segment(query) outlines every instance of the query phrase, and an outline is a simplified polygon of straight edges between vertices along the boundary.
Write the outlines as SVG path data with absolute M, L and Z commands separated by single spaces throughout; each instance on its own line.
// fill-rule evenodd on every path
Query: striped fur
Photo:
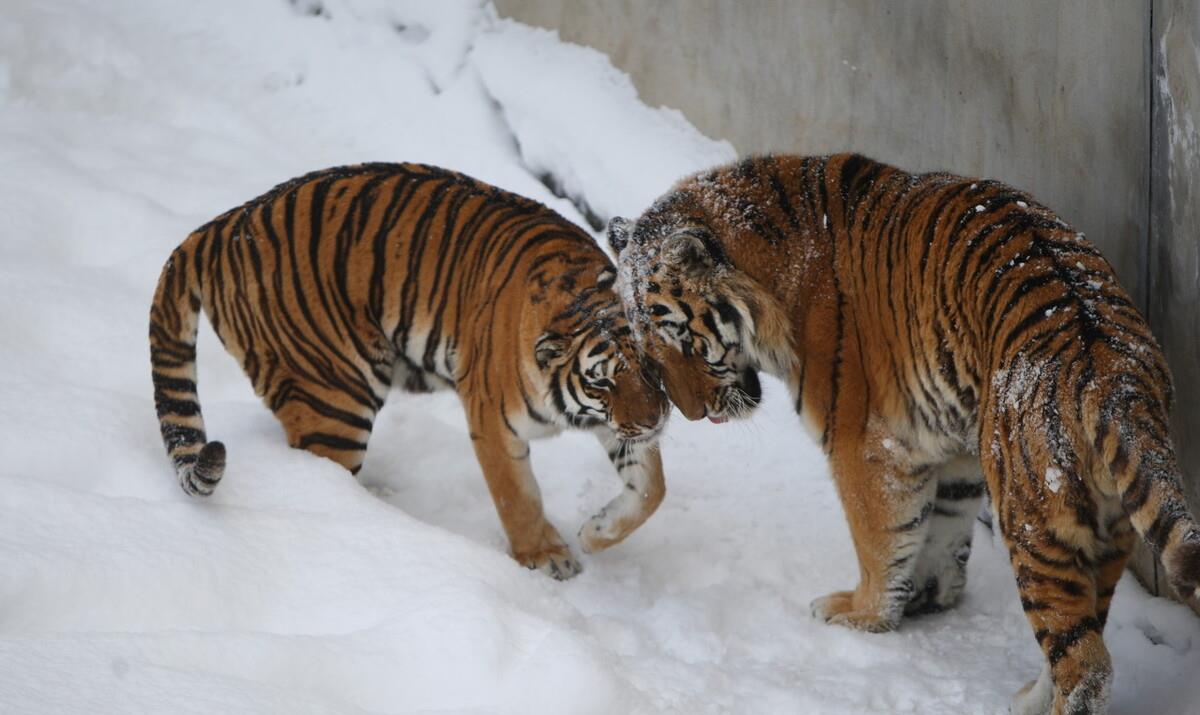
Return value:
M 465 409 L 476 452 L 517 561 L 563 579 L 578 572 L 579 565 L 543 513 L 538 488 L 530 470 L 528 441 L 569 427 L 595 431 L 628 488 L 584 527 L 584 549 L 602 549 L 623 539 L 655 510 L 665 491 L 656 439 L 668 410 L 655 368 L 641 356 L 614 288 L 615 270 L 588 234 L 540 204 L 446 170 L 415 164 L 371 164 L 323 170 L 288 182 L 200 227 L 175 250 L 163 269 L 151 309 L 150 340 L 155 398 L 163 439 L 185 492 L 208 496 L 221 480 L 226 454 L 221 442 L 208 442 L 196 392 L 195 347 L 199 311 L 203 309 L 227 350 L 238 360 L 259 395 L 282 423 L 290 444 L 334 460 L 353 473 L 361 467 L 373 423 L 393 383 L 408 391 L 455 388 Z
M 826 157 L 767 156 L 747 160 L 685 179 L 632 224 L 617 219 L 609 230 L 619 261 L 627 308 L 650 353 L 663 364 L 668 393 L 690 419 L 725 410 L 723 395 L 745 384 L 743 373 L 763 368 L 787 381 L 802 419 L 827 453 L 853 535 L 860 567 L 859 587 L 814 601 L 814 613 L 830 622 L 875 631 L 896 628 L 902 616 L 951 606 L 964 588 L 972 525 L 986 482 L 996 519 L 1009 549 L 1024 608 L 1047 659 L 1048 674 L 1016 702 L 1016 712 L 1103 712 L 1112 670 L 1101 636 L 1114 589 L 1137 533 L 1159 554 L 1178 590 L 1190 596 L 1200 582 L 1200 529 L 1186 507 L 1168 431 L 1171 380 L 1159 347 L 1108 263 L 1088 241 L 1033 198 L 1004 184 L 938 173 L 914 175 L 855 154 Z

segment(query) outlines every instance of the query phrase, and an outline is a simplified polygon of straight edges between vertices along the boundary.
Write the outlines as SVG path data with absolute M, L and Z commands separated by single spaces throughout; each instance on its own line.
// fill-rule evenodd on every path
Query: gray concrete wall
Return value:
M 742 154 L 767 151 L 818 154 L 853 149 L 912 170 L 942 169 L 1004 180 L 1028 190 L 1090 236 L 1114 263 L 1126 288 L 1140 301 L 1145 297 L 1137 238 L 1147 232 L 1148 85 L 1145 65 L 1148 19 L 1143 3 L 1093 0 L 983 2 L 839 0 L 497 0 L 500 13 L 531 24 L 557 29 L 564 39 L 598 48 L 632 76 L 645 102 L 679 108 L 705 134 L 730 140 Z
M 1153 127 L 1152 142 L 1151 229 L 1148 258 L 1148 317 L 1166 352 L 1173 374 L 1178 399 L 1172 426 L 1181 462 L 1190 472 L 1187 486 L 1192 505 L 1200 505 L 1200 5 L 1193 0 L 1155 0 L 1153 7 Z
M 1081 0 L 992 2 L 829 0 L 495 0 L 502 15 L 558 30 L 563 39 L 599 48 L 632 77 L 645 102 L 678 108 L 707 135 L 731 140 L 742 154 L 767 151 L 815 154 L 853 149 L 912 170 L 940 169 L 1001 179 L 1031 192 L 1092 238 L 1115 266 L 1121 281 L 1143 308 L 1164 345 L 1176 379 L 1175 433 L 1194 505 L 1200 508 L 1200 139 L 1200 5 L 1193 0 L 1109 1 Z M 1142 552 L 1134 568 L 1152 588 L 1163 583 L 1152 557 Z

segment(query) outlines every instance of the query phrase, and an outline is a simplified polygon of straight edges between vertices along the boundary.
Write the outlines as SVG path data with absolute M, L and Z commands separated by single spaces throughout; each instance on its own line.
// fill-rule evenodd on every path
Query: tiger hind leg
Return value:
M 1045 670 L 1040 678 L 1015 695 L 1011 710 L 1015 713 L 1086 714 L 1106 712 L 1112 677 L 1111 659 L 1102 639 L 1105 613 L 1098 610 L 1111 596 L 1111 586 L 1120 575 L 1115 563 L 1124 563 L 1124 556 L 1111 558 L 1108 564 L 1099 567 L 1067 547 L 1061 536 L 1049 533 L 1050 528 L 1033 514 L 1001 522 L 1021 524 L 1023 533 L 1018 540 L 1005 533 L 1024 611 L 1046 659 Z
M 361 470 L 376 410 L 353 400 L 348 395 L 323 389 L 310 383 L 288 380 L 281 384 L 269 402 L 272 409 L 284 428 L 289 445 L 332 460 L 354 474 Z
M 937 482 L 931 469 L 901 469 L 891 462 L 870 457 L 858 444 L 835 452 L 831 463 L 856 550 L 860 572 L 859 586 L 853 591 L 834 592 L 811 603 L 812 615 L 829 623 L 871 632 L 881 632 L 895 629 L 915 591 L 913 576 L 921 551 L 925 544 L 935 503 Z
M 1029 683 L 1020 690 L 1014 698 L 1010 706 L 1010 715 L 1089 715 L 1106 712 L 1109 693 L 1109 679 L 1095 679 L 1080 685 L 1069 695 L 1062 699 L 1056 699 L 1056 693 L 1050 666 L 1046 664 L 1037 679 Z
M 1102 630 L 1107 621 L 1112 598 L 1115 592 L 1116 586 L 1122 575 L 1137 538 L 1132 526 L 1127 518 L 1122 515 L 1111 529 L 1112 539 L 1108 549 L 1100 553 L 1097 562 L 1097 614 Z
M 956 604 L 966 584 L 967 576 L 966 566 L 970 554 L 974 525 L 985 490 L 978 458 L 962 455 L 935 469 L 937 484 L 935 500 L 925 544 L 922 548 L 912 579 L 915 589 L 905 608 L 905 615 L 916 615 L 939 612 Z
M 1108 526 L 1112 541 L 1099 553 L 1095 564 L 1096 590 L 1096 616 L 1101 634 L 1106 623 L 1112 597 L 1134 545 L 1136 537 L 1129 522 L 1123 515 Z M 1055 705 L 1055 688 L 1050 664 L 1047 660 L 1038 679 L 1027 684 L 1014 698 L 1011 708 L 1012 715 L 1041 715 L 1052 712 Z M 1077 686 L 1065 698 L 1058 712 L 1073 713 L 1091 713 L 1104 711 L 1108 695 L 1108 679 L 1105 675 L 1105 670 L 1101 668 L 1099 673 L 1086 682 Z

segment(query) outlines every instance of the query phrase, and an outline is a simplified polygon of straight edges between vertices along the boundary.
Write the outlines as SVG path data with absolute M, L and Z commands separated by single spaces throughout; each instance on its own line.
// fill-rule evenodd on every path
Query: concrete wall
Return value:
M 1176 437 L 1195 506 L 1200 507 L 1200 205 L 1200 91 L 1200 5 L 1193 0 L 1151 0 L 1147 2 L 1076 0 L 1010 0 L 1000 3 L 909 0 L 900 4 L 863 0 L 495 0 L 502 15 L 558 30 L 564 39 L 598 48 L 632 76 L 645 102 L 678 108 L 707 135 L 731 140 L 742 154 L 767 151 L 813 154 L 852 149 L 913 170 L 943 169 L 1004 180 L 1031 192 L 1084 232 L 1103 250 L 1163 341 L 1177 382 Z M 1142 552 L 1135 568 L 1151 587 L 1162 582 L 1152 557 Z
M 820 154 L 851 148 L 911 170 L 941 169 L 1002 179 L 1028 190 L 1090 236 L 1117 266 L 1122 281 L 1139 301 L 1145 298 L 1137 237 L 1146 234 L 1148 169 L 1145 159 L 1149 147 L 1146 8 L 1135 2 L 1012 0 L 999 3 L 964 3 L 923 0 L 889 3 L 872 0 L 657 0 L 497 0 L 501 13 L 531 24 L 557 29 L 564 39 L 598 48 L 632 76 L 645 102 L 680 108 L 697 127 L 711 136 L 730 140 L 742 154 L 768 151 Z
M 1177 398 L 1173 428 L 1181 462 L 1191 471 L 1187 485 L 1192 505 L 1200 505 L 1200 5 L 1193 0 L 1154 0 L 1153 5 L 1153 73 L 1151 223 L 1148 259 L 1148 317 L 1166 352 L 1173 373 Z

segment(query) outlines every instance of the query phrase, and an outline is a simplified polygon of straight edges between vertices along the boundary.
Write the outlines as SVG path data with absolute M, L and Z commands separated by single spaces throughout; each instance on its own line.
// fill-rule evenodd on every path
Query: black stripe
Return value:
M 1051 587 L 1065 594 L 1075 597 L 1082 596 L 1085 591 L 1085 585 L 1071 579 L 1038 572 L 1022 564 L 1017 571 L 1017 581 L 1020 586 L 1031 584 L 1039 584 Z
M 207 441 L 203 430 L 183 425 L 163 421 L 160 425 L 160 431 L 169 451 L 173 451 L 183 447 Z
M 196 393 L 196 384 L 193 380 L 184 378 L 176 378 L 168 376 L 156 372 L 152 374 L 153 385 L 158 389 L 184 393 Z
M 1089 633 L 1101 631 L 1102 623 L 1095 617 L 1089 616 L 1079 620 L 1070 630 L 1052 635 L 1040 630 L 1038 634 L 1038 640 L 1041 641 L 1050 636 L 1049 646 L 1046 650 L 1049 663 L 1053 667 L 1066 656 L 1069 649 Z
M 297 447 L 303 449 L 319 445 L 342 451 L 361 451 L 366 449 L 366 444 L 340 436 L 321 432 L 313 432 L 303 436 L 297 443 Z
M 914 530 L 927 521 L 934 509 L 934 502 L 927 502 L 922 508 L 920 513 L 910 521 L 891 528 L 892 532 L 900 533 Z
M 1166 546 L 1169 540 L 1171 532 L 1180 519 L 1186 514 L 1186 507 L 1172 499 L 1165 499 L 1159 504 L 1159 509 L 1154 521 L 1144 534 L 1144 538 L 1149 546 L 1157 552 L 1161 552 Z
M 1051 605 L 1045 602 L 1032 600 L 1026 597 L 1022 596 L 1020 600 L 1023 610 L 1027 612 L 1034 611 L 1046 610 L 1052 607 Z
M 182 400 L 176 400 L 156 395 L 155 399 L 157 415 L 161 418 L 165 415 L 170 414 L 186 417 L 191 417 L 200 414 L 200 409 L 199 405 L 196 401 L 188 399 Z

